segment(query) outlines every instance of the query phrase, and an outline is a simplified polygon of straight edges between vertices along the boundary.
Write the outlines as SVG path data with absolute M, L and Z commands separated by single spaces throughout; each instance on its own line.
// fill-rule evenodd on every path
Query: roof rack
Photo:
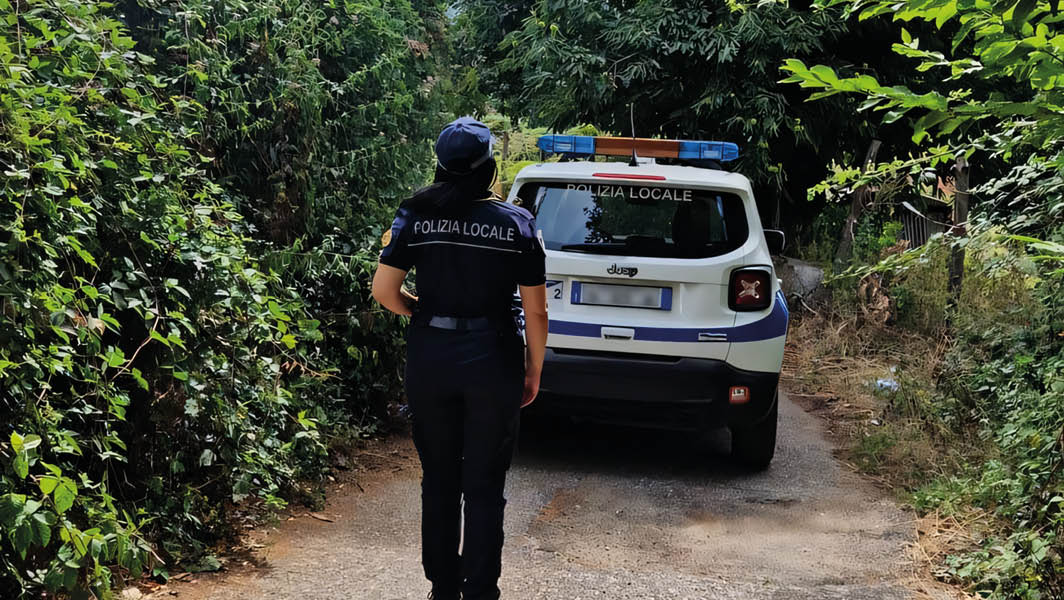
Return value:
M 688 160 L 711 160 L 725 162 L 738 159 L 739 146 L 730 142 L 679 140 L 548 134 L 540 136 L 537 141 L 537 147 L 546 153 L 563 155 L 572 158 L 598 155 L 611 156 L 631 156 L 635 154 L 642 157 L 683 159 Z

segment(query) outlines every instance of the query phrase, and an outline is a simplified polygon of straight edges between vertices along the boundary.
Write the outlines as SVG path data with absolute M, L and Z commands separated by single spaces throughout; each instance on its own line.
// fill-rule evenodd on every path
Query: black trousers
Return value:
M 504 485 L 516 442 L 524 375 L 523 344 L 515 331 L 484 330 L 463 332 L 412 325 L 408 333 L 408 357 L 405 384 L 413 419 L 413 435 L 422 465 L 422 559 L 426 577 L 431 581 L 436 598 L 456 597 L 460 589 L 465 600 L 498 599 L 503 539 Z M 461 524 L 462 500 L 464 504 L 464 533 Z

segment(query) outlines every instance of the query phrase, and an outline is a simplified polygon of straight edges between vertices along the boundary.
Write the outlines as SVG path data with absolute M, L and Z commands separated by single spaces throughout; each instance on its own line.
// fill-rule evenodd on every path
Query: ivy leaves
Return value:
M 97 572 L 101 574 L 107 572 L 103 564 L 110 558 L 106 548 L 117 539 L 128 535 L 120 530 L 106 537 L 99 528 L 82 531 L 65 516 L 74 506 L 79 493 L 77 482 L 63 474 L 62 468 L 40 461 L 38 454 L 44 440 L 36 435 L 22 435 L 14 431 L 10 438 L 10 449 L 15 455 L 12 467 L 19 479 L 30 478 L 35 481 L 40 494 L 7 493 L 0 495 L 0 532 L 21 560 L 27 560 L 31 551 L 47 551 L 56 539 L 60 547 L 55 551 L 62 560 L 52 562 L 40 583 L 55 590 L 63 589 L 74 590 L 86 561 L 93 561 Z M 32 476 L 31 467 L 43 467 L 49 474 Z
M 15 550 L 23 559 L 32 546 L 46 547 L 51 540 L 52 528 L 57 520 L 54 515 L 40 510 L 43 506 L 41 502 L 33 500 L 21 495 L 8 494 L 0 497 L 0 522 Z
M 159 94 L 163 83 L 146 55 L 137 53 L 115 7 L 106 4 L 32 0 L 15 10 L 5 1 L 0 37 L 20 44 L 0 44 L 1 147 L 0 268 L 0 422 L 13 430 L 0 446 L 0 588 L 29 594 L 90 591 L 104 597 L 112 583 L 108 566 L 117 563 L 135 575 L 153 563 L 155 554 L 139 526 L 159 514 L 180 514 L 171 522 L 201 524 L 202 509 L 184 496 L 199 497 L 196 477 L 222 479 L 239 464 L 249 442 L 243 427 L 264 428 L 280 443 L 304 428 L 291 426 L 283 404 L 276 403 L 278 367 L 303 339 L 298 324 L 278 334 L 279 317 L 302 316 L 302 306 L 274 275 L 260 271 L 239 228 L 241 217 L 207 175 L 195 142 L 200 107 Z M 186 453 L 196 455 L 209 446 L 222 457 L 186 478 L 170 477 L 167 488 L 147 489 L 153 464 L 168 465 Z M 248 471 L 271 483 L 273 494 L 295 473 L 290 465 L 278 470 L 268 459 Z M 173 397 L 209 408 L 204 419 L 172 409 Z M 306 443 L 281 456 L 320 456 L 320 449 Z M 208 533 L 188 530 L 176 538 L 191 546 Z M 138 498 L 138 506 L 113 498 L 107 490 L 120 490 L 123 498 Z M 169 411 L 170 417 L 152 421 L 152 416 Z
M 0 2 L 0 146 L 0 422 L 5 428 L 0 446 L 0 588 L 28 596 L 73 594 L 107 596 L 115 564 L 124 576 L 199 557 L 207 545 L 226 532 L 225 509 L 232 500 L 256 495 L 269 507 L 283 506 L 294 480 L 321 477 L 330 425 L 354 415 L 363 424 L 369 402 L 396 389 L 402 346 L 394 320 L 375 318 L 367 288 L 376 239 L 392 203 L 422 181 L 442 106 L 435 84 L 446 61 L 442 5 L 430 2 L 342 2 L 325 5 L 288 0 L 87 3 L 75 0 Z M 349 359 L 349 345 L 365 360 Z
M 41 438 L 36 435 L 30 435 L 25 437 L 14 431 L 11 435 L 11 447 L 15 454 L 14 460 L 12 466 L 16 474 L 20 479 L 24 479 L 28 476 L 30 461 L 34 459 L 33 452 L 41 443 Z
M 78 493 L 77 486 L 75 482 L 70 478 L 59 475 L 45 475 L 38 480 L 38 484 L 41 491 L 45 496 L 51 495 L 53 500 L 56 512 L 61 515 L 71 508 Z M 61 470 L 57 467 L 52 467 L 53 473 L 61 473 Z

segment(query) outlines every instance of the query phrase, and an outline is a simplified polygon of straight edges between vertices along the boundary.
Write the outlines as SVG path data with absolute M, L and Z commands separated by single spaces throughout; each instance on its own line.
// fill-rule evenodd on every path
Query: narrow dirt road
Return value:
M 700 442 L 681 435 L 584 424 L 530 423 L 523 430 L 520 451 L 508 484 L 507 540 L 501 586 L 505 600 L 657 599 L 661 600 L 774 599 L 905 599 L 906 545 L 914 532 L 911 517 L 834 461 L 818 420 L 784 398 L 781 408 L 780 441 L 776 460 L 767 472 L 750 476 L 729 464 L 726 435 Z M 286 522 L 263 539 L 262 567 L 200 579 L 195 584 L 171 585 L 160 596 L 176 592 L 180 600 L 337 599 L 424 599 L 428 590 L 419 565 L 419 474 L 414 449 L 408 440 L 398 439 L 372 457 L 379 467 L 358 477 L 362 490 L 351 484 L 335 495 L 323 513 L 334 519 L 331 523 L 307 516 Z

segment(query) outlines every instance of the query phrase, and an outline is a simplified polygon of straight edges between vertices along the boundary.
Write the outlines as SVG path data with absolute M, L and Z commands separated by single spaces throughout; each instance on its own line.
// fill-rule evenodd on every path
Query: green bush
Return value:
M 1064 538 L 1064 475 L 1061 471 L 1064 455 L 1064 315 L 1058 297 L 1064 278 L 1059 272 L 1040 278 L 1028 292 L 1046 308 L 1042 310 L 967 314 L 959 331 L 963 339 L 948 355 L 940 388 L 960 401 L 949 405 L 956 421 L 977 424 L 994 449 L 996 459 L 974 464 L 950 487 L 954 494 L 939 494 L 928 504 L 957 503 L 958 496 L 994 514 L 1009 527 L 988 537 L 978 552 L 951 557 L 950 564 L 957 577 L 999 597 L 1033 599 L 1061 597 L 1064 592 Z M 1023 282 L 1023 274 L 1013 271 L 1011 276 Z M 1013 324 L 1022 313 L 1024 324 Z M 1004 304 L 1008 297 L 997 299 Z
M 787 254 L 794 252 L 801 259 L 823 265 L 831 265 L 837 251 L 841 232 L 849 211 L 847 206 L 840 202 L 829 202 L 807 228 L 798 227 L 795 233 L 795 240 Z
M 911 380 L 899 371 L 900 390 L 889 395 L 883 431 L 873 431 L 859 441 L 854 454 L 863 468 L 875 469 L 890 446 L 889 431 L 922 423 L 926 440 L 939 445 L 935 465 L 921 465 L 938 473 L 912 492 L 915 505 L 922 510 L 940 509 L 953 514 L 979 509 L 993 517 L 985 538 L 977 550 L 949 557 L 948 566 L 956 580 L 989 597 L 1036 600 L 1064 595 L 1064 408 L 1064 307 L 1058 297 L 1064 286 L 1064 271 L 1056 267 L 1051 255 L 1033 256 L 1001 227 L 983 225 L 964 242 L 967 260 L 963 285 L 954 303 L 948 288 L 947 260 L 951 246 L 940 236 L 921 249 L 891 256 L 874 267 L 856 270 L 859 274 L 877 271 L 898 311 L 897 326 L 934 338 L 944 337 L 948 345 L 935 382 Z M 835 282 L 836 287 L 851 290 L 852 280 Z
M 428 134 L 442 118 L 433 89 L 440 11 L 434 3 L 188 2 L 95 3 L 76 0 L 0 0 L 0 186 L 0 503 L 0 598 L 47 594 L 107 597 L 116 579 L 153 571 L 162 576 L 175 561 L 198 559 L 208 543 L 230 532 L 227 516 L 232 503 L 251 498 L 270 506 L 284 505 L 296 480 L 321 477 L 327 434 L 371 420 L 372 407 L 396 388 L 401 343 L 394 334 L 396 322 L 371 311 L 366 282 L 391 208 L 408 187 L 423 180 Z
M 426 181 L 432 162 L 432 141 L 446 119 L 439 88 L 448 57 L 444 34 L 445 19 L 439 3 L 433 1 L 308 3 L 301 0 L 183 0 L 179 2 L 147 2 L 133 20 L 139 45 L 154 50 L 171 92 L 185 94 L 204 106 L 203 136 L 210 153 L 209 175 L 232 191 L 237 208 L 244 216 L 263 263 L 295 290 L 319 324 L 324 337 L 309 350 L 316 369 L 330 374 L 319 387 L 299 390 L 302 395 L 317 394 L 316 404 L 325 408 L 332 420 L 362 426 L 382 411 L 387 400 L 398 397 L 403 348 L 394 319 L 383 314 L 369 296 L 369 279 L 376 262 L 381 234 L 388 227 L 399 201 Z
M 940 336 L 946 325 L 950 294 L 948 286 L 948 271 L 949 247 L 942 238 L 936 238 L 930 242 L 924 250 L 915 254 L 919 257 L 913 267 L 891 275 L 890 296 L 895 305 L 898 324 L 909 329 L 931 336 Z M 972 294 L 965 294 L 965 302 L 978 299 Z

